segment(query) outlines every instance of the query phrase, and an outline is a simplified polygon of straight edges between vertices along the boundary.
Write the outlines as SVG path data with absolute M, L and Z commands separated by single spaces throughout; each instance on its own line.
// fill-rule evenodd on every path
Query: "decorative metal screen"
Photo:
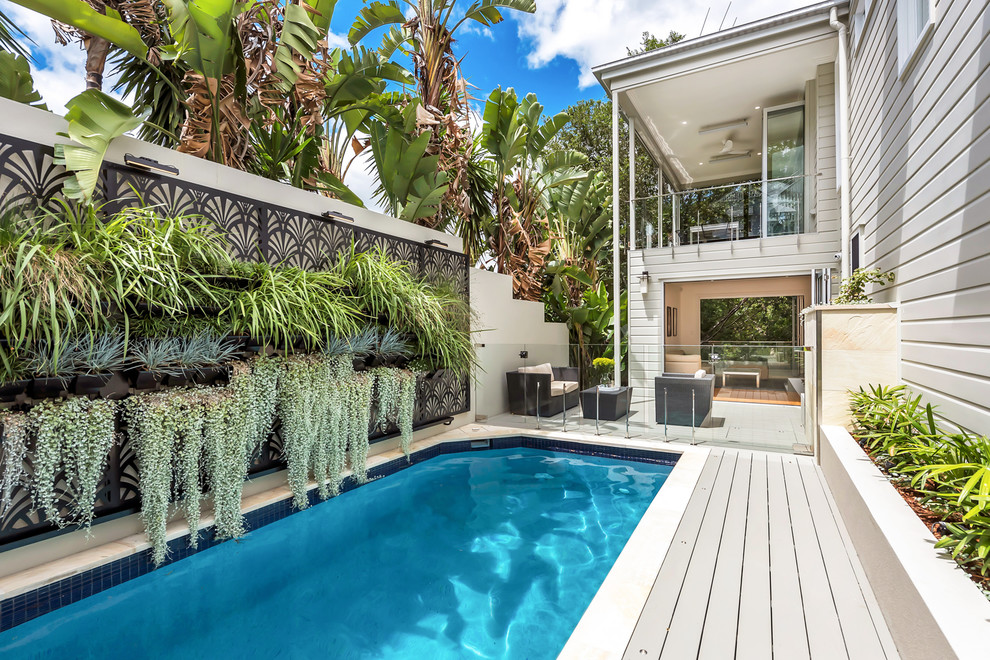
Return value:
M 137 204 L 161 205 L 163 212 L 195 213 L 214 223 L 228 235 L 232 256 L 243 261 L 257 261 L 260 257 L 269 263 L 282 263 L 307 269 L 320 269 L 333 261 L 340 250 L 350 248 L 352 241 L 359 253 L 379 246 L 392 258 L 408 263 L 412 272 L 434 281 L 441 279 L 455 283 L 466 296 L 470 293 L 467 256 L 453 251 L 322 218 L 312 214 L 207 187 L 177 178 L 140 172 L 112 164 L 103 165 L 99 194 L 111 211 Z M 52 147 L 0 134 L 0 203 L 5 209 L 26 204 L 54 208 L 66 175 L 62 167 L 54 164 Z M 421 427 L 470 410 L 470 378 L 440 371 L 435 377 L 418 379 L 414 426 Z M 111 453 L 106 479 L 96 499 L 97 520 L 138 509 L 140 505 L 133 451 L 124 434 Z M 13 506 L 0 521 L 0 548 L 54 532 L 54 528 L 33 511 L 29 492 L 21 486 L 15 490 Z M 252 462 L 250 473 L 254 474 L 284 467 L 279 427 Z M 378 431 L 371 436 L 373 441 L 386 435 Z

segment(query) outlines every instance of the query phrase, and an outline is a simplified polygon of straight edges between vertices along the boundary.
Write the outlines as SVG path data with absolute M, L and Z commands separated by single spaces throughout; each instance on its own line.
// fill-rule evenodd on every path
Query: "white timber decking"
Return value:
M 820 473 L 811 457 L 721 449 L 712 450 L 623 657 L 627 660 L 664 659 L 836 659 L 846 658 L 874 660 L 899 656 Z

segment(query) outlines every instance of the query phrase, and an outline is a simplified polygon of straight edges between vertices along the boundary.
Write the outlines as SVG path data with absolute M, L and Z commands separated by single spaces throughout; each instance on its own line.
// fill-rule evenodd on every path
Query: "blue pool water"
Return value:
M 557 656 L 671 468 L 665 466 L 527 449 L 506 449 L 433 458 L 257 530 L 239 541 L 224 543 L 0 634 L 0 658 L 153 658 L 407 658 L 417 660 L 449 658 L 543 659 Z

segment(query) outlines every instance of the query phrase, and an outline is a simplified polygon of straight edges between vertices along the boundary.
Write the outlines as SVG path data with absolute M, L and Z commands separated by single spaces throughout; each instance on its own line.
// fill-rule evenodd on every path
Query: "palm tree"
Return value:
M 390 0 L 386 2 L 373 2 L 362 8 L 349 33 L 350 44 L 356 44 L 377 28 L 393 26 L 386 34 L 382 46 L 382 53 L 389 58 L 397 48 L 408 52 L 414 64 L 414 76 L 421 101 L 416 127 L 417 133 L 429 133 L 429 154 L 438 156 L 439 169 L 449 176 L 449 185 L 437 212 L 430 216 L 419 218 L 418 223 L 432 228 L 473 222 L 472 202 L 478 199 L 471 191 L 473 142 L 470 127 L 468 83 L 461 74 L 459 61 L 453 51 L 454 36 L 460 26 L 472 21 L 487 27 L 502 22 L 501 8 L 531 13 L 535 11 L 535 0 L 479 0 L 471 4 L 461 15 L 457 12 L 457 0 L 401 0 Z
M 551 247 L 545 200 L 549 190 L 587 177 L 587 172 L 579 169 L 588 159 L 578 151 L 568 150 L 544 153 L 548 144 L 570 120 L 564 112 L 545 120 L 541 117 L 543 108 L 533 93 L 519 101 L 514 90 L 495 88 L 486 102 L 481 138 L 486 149 L 490 153 L 495 184 L 493 194 L 495 226 L 490 245 L 497 270 L 512 275 L 515 296 L 527 300 L 539 300 L 542 295 L 543 266 Z

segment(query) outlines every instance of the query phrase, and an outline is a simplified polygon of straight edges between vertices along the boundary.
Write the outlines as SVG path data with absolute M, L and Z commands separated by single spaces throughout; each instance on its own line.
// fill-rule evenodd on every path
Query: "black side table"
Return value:
M 597 386 L 581 391 L 582 412 L 585 419 L 595 419 L 599 401 L 601 408 L 597 417 L 601 421 L 617 421 L 628 414 L 631 396 L 631 392 L 628 387 L 620 387 L 614 390 L 597 392 Z

